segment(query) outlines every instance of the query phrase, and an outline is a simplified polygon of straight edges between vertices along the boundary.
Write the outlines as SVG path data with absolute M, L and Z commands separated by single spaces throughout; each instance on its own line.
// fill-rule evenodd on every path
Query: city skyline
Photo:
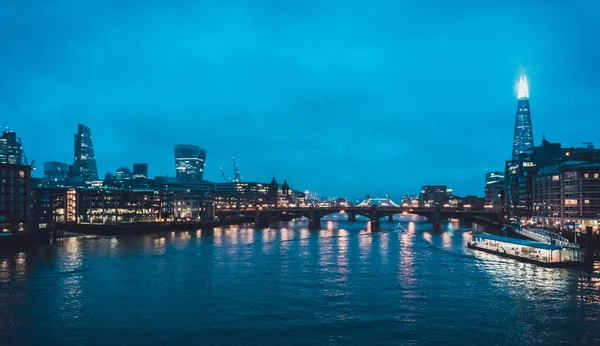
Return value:
M 240 3 L 228 7 L 155 4 L 125 8 L 124 18 L 114 14 L 109 4 L 77 7 L 67 2 L 48 11 L 20 3 L 0 5 L 7 18 L 24 18 L 22 22 L 9 22 L 1 39 L 11 52 L 0 60 L 0 70 L 13 82 L 11 87 L 0 86 L 0 112 L 7 115 L 1 123 L 19 134 L 28 157 L 39 164 L 49 160 L 71 163 L 73 126 L 80 122 L 92 128 L 99 175 L 136 162 L 147 162 L 153 175 L 173 175 L 172 147 L 179 143 L 193 143 L 209 151 L 205 180 L 221 181 L 220 167 L 230 167 L 231 156 L 235 156 L 246 181 L 268 181 L 273 170 L 280 179 L 287 176 L 294 186 L 326 195 L 352 195 L 416 194 L 421 185 L 446 184 L 462 195 L 482 193 L 485 170 L 502 170 L 501 162 L 509 158 L 514 126 L 516 82 L 523 73 L 529 77 L 537 144 L 544 133 L 549 140 L 574 147 L 597 139 L 594 130 L 600 102 L 595 98 L 598 52 L 584 43 L 596 39 L 599 26 L 598 5 L 564 7 L 519 4 L 450 6 L 431 12 L 430 18 L 411 19 L 412 14 L 425 10 L 426 5 L 400 5 L 393 2 L 364 11 L 357 3 L 281 4 L 247 7 Z M 45 34 L 26 36 L 22 26 Z M 42 62 L 27 56 L 48 56 Z M 164 34 L 152 28 L 170 27 Z M 208 19 L 211 25 L 202 26 L 200 18 Z M 513 26 L 516 20 L 525 24 L 526 28 Z M 360 24 L 351 19 L 361 13 Z M 87 32 L 84 45 L 79 34 Z M 112 25 L 101 31 L 105 21 Z

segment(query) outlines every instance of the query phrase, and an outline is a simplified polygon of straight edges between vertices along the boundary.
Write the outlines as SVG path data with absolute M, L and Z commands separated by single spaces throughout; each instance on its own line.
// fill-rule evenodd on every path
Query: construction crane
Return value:
M 239 168 L 236 164 L 234 156 L 232 159 L 233 161 L 234 179 L 235 182 L 242 182 L 240 181 L 242 180 L 239 172 Z
M 22 160 L 22 164 L 25 166 L 30 166 L 34 171 L 35 169 L 35 160 L 32 160 L 30 165 L 24 149 L 22 149 L 22 141 L 20 137 L 17 137 L 17 142 L 20 148 L 21 148 Z
M 227 180 L 226 176 L 222 167 L 220 167 L 220 170 L 222 174 L 224 181 L 227 182 Z

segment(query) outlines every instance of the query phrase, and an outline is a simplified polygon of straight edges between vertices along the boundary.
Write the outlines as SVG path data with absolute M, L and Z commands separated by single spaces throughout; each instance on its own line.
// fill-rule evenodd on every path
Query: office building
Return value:
M 419 207 L 433 207 L 436 205 L 442 206 L 448 202 L 450 198 L 451 192 L 446 185 L 433 185 L 429 186 L 423 186 L 421 192 L 419 196 Z
M 203 175 L 206 156 L 206 150 L 194 145 L 184 145 L 180 144 L 175 146 L 174 155 L 175 153 L 175 160 L 176 176 L 179 181 L 184 182 L 201 182 L 203 179 Z
M 79 123 L 78 128 L 78 132 L 74 137 L 74 177 L 78 177 L 87 182 L 95 180 L 98 180 L 98 177 L 96 161 L 92 140 L 91 131 L 89 127 Z
M 516 117 L 512 153 L 512 160 L 517 160 L 519 155 L 523 153 L 530 154 L 534 146 L 533 139 L 531 118 L 529 100 L 529 88 L 527 80 L 525 76 L 522 76 L 519 81 L 518 96 L 518 105 Z
M 486 185 L 492 184 L 500 182 L 504 182 L 505 178 L 505 173 L 503 172 L 487 172 L 486 175 Z
M 15 132 L 9 131 L 5 131 L 0 138 L 0 163 L 19 165 L 23 164 L 23 153 L 22 144 L 20 139 Z
M 504 202 L 505 173 L 501 172 L 487 172 L 486 175 L 486 184 L 484 190 L 485 201 L 484 206 L 487 209 L 491 209 L 499 212 L 503 210 Z
M 148 164 L 146 163 L 134 163 L 133 166 L 133 178 L 136 179 L 141 179 L 139 178 L 147 179 L 148 177 Z
M 176 220 L 198 221 L 203 220 L 213 220 L 215 217 L 215 211 L 214 196 L 209 192 L 201 193 L 197 192 L 183 191 L 173 195 L 171 198 L 172 208 L 172 217 Z
M 514 218 L 518 218 L 522 217 L 527 218 L 532 216 L 533 208 L 533 180 L 538 171 L 539 167 L 555 162 L 568 155 L 569 148 L 562 148 L 561 143 L 552 143 L 543 138 L 542 145 L 534 147 L 529 153 L 520 153 L 516 160 L 512 160 L 506 161 L 505 170 L 505 209 L 509 216 Z
M 51 184 L 60 184 L 65 182 L 67 177 L 69 173 L 69 168 L 68 170 L 69 164 L 55 161 L 44 162 L 44 178 L 46 183 Z
M 128 180 L 133 178 L 133 174 L 131 170 L 127 167 L 121 167 L 116 170 L 115 175 L 117 181 L 121 181 Z
M 26 227 L 30 216 L 31 166 L 0 163 L 0 236 L 28 234 Z
M 591 226 L 597 229 L 600 216 L 600 150 L 589 146 L 585 148 L 574 148 L 566 149 L 564 155 L 558 160 L 539 166 L 537 174 L 533 179 L 533 220 L 547 227 L 559 227 L 568 224 L 575 224 L 584 226 Z

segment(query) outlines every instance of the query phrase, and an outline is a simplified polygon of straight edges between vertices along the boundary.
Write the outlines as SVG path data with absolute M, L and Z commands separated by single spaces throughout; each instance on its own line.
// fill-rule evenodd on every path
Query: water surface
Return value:
M 69 238 L 60 243 L 19 252 L 0 254 L 0 345 L 131 345 L 210 344 L 300 345 L 317 344 L 409 344 L 430 345 L 463 344 L 481 345 L 562 343 L 569 344 L 600 344 L 600 266 L 592 276 L 577 270 L 547 269 L 470 250 L 465 247 L 470 227 L 453 223 L 444 224 L 442 231 L 432 232 L 431 225 L 416 218 L 402 219 L 409 230 L 404 233 L 385 232 L 371 233 L 362 222 L 324 222 L 322 231 L 308 231 L 305 222 L 282 223 L 268 229 L 256 230 L 249 226 L 197 231 L 110 238 Z M 395 225 L 382 222 L 382 228 L 394 229 Z

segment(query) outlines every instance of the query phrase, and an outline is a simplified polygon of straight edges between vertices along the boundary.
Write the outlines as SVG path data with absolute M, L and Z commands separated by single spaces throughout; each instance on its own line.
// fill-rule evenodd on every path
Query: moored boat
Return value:
M 566 246 L 563 244 L 550 243 L 499 236 L 485 233 L 472 234 L 472 239 L 467 245 L 469 248 L 495 254 L 499 256 L 505 257 L 546 267 L 579 267 L 583 266 L 583 259 L 580 247 L 570 246 Z

